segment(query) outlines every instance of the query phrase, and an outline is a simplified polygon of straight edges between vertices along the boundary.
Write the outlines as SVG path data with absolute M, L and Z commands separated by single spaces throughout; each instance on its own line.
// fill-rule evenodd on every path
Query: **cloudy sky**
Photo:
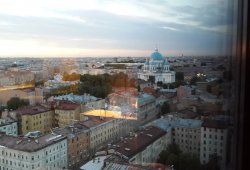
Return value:
M 222 55 L 227 51 L 226 46 L 226 42 L 230 36 L 228 30 L 232 25 L 230 14 L 232 14 L 232 10 L 229 3 L 230 0 L 0 0 L 0 56 L 4 57 L 9 56 L 16 57 L 20 56 L 24 57 L 29 56 L 40 57 L 44 56 L 49 57 L 55 57 L 66 56 L 70 57 L 93 56 L 148 56 L 154 49 L 157 45 L 161 53 L 166 56 L 187 55 Z

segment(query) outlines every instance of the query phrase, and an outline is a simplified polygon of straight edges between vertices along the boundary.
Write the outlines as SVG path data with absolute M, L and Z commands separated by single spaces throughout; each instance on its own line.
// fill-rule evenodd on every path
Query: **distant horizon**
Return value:
M 208 1 L 192 0 L 177 0 L 173 1 L 161 0 L 157 0 L 148 2 L 136 0 L 117 1 L 103 0 L 88 0 L 84 1 L 76 0 L 74 2 L 66 0 L 47 0 L 41 1 L 25 0 L 21 1 L 15 0 L 0 0 L 0 57 L 52 57 L 56 56 L 65 57 L 103 57 L 110 56 L 114 57 L 119 56 L 149 56 L 153 51 L 156 46 L 164 56 L 178 56 L 183 54 L 187 56 L 218 55 L 227 55 L 230 51 L 230 42 L 232 38 L 231 32 L 234 24 L 231 15 L 235 12 L 232 4 L 226 0 L 212 0 Z

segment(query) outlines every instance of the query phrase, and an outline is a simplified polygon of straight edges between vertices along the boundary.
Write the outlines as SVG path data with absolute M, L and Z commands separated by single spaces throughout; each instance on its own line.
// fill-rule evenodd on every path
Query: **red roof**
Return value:
M 15 110 L 16 113 L 22 115 L 32 115 L 41 113 L 49 111 L 50 110 L 42 106 L 38 105 L 36 106 L 31 106 L 23 107 L 19 109 Z
M 152 126 L 148 126 L 150 127 L 146 127 L 146 129 L 139 131 L 136 134 L 138 135 L 135 137 L 131 137 L 129 136 L 114 145 L 118 146 L 120 147 L 115 148 L 115 151 L 127 157 L 127 158 L 131 158 L 135 155 L 144 150 L 145 150 L 145 148 L 153 143 L 158 139 L 166 134 L 167 133 L 163 130 L 159 128 Z
M 80 105 L 81 104 L 74 103 L 67 101 L 60 101 L 58 106 L 55 108 L 58 110 L 73 110 L 77 109 Z

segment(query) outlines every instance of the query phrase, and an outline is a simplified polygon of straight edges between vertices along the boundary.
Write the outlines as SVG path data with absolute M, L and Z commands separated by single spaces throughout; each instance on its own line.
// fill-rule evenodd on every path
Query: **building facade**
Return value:
M 57 101 L 56 107 L 55 110 L 55 126 L 60 127 L 65 127 L 71 124 L 76 120 L 80 120 L 81 105 L 77 103 L 75 103 L 68 101 Z
M 6 117 L 7 118 L 1 118 L 0 121 L 0 132 L 4 132 L 6 135 L 10 135 L 17 136 L 18 132 L 17 121 L 14 120 L 10 118 Z
M 184 119 L 174 115 L 168 115 L 166 116 L 149 123 L 145 126 L 150 126 L 152 125 L 160 128 L 166 131 L 167 133 L 168 131 L 167 136 L 169 143 L 173 143 L 177 144 L 180 148 L 182 152 L 186 152 L 195 154 L 199 156 L 200 154 L 200 142 L 201 130 L 202 122 L 201 120 L 191 119 Z
M 51 133 L 50 132 L 50 131 L 53 126 L 54 114 L 54 110 L 51 110 L 39 105 L 35 105 L 37 106 L 29 106 L 18 109 L 10 112 L 10 116 L 18 121 L 18 134 L 20 135 L 24 135 L 31 131 L 39 131 L 43 134 Z
M 226 157 L 228 155 L 227 152 L 228 131 L 228 126 L 224 121 L 220 120 L 212 120 L 206 119 L 208 120 L 204 120 L 204 122 L 202 125 L 201 129 L 201 133 L 200 160 L 202 164 L 206 163 L 210 160 L 211 156 L 217 156 L 219 160 L 219 163 L 221 167 L 221 169 L 225 169 Z
M 143 66 L 143 70 L 142 71 L 138 73 L 138 78 L 142 80 L 154 82 L 153 83 L 161 82 L 164 83 L 170 83 L 175 82 L 175 73 L 174 71 L 170 71 L 170 65 L 167 60 L 168 59 L 164 59 L 164 58 L 158 51 L 158 49 L 155 49 L 155 52 L 151 54 L 150 58 L 146 60 L 146 61 Z
M 63 128 L 54 128 L 53 131 L 54 133 L 62 135 L 67 136 L 68 146 L 68 168 L 70 169 L 74 169 L 79 168 L 79 167 L 84 161 L 88 160 L 89 156 L 90 144 L 90 140 L 89 129 L 80 123 L 78 122 L 73 125 L 67 126 Z
M 22 138 L 11 136 L 1 134 L 0 147 L 0 170 L 28 170 L 32 169 L 41 170 L 58 170 L 67 169 L 68 160 L 67 159 L 67 141 L 66 137 L 59 135 L 54 135 L 50 134 L 42 136 L 35 138 Z

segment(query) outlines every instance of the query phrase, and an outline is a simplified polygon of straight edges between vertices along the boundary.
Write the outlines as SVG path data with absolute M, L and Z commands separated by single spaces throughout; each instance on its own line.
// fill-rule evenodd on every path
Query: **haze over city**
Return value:
M 230 30 L 232 23 L 229 14 L 233 14 L 232 8 L 228 1 L 224 0 L 215 0 L 205 1 L 195 0 L 191 2 L 187 0 L 163 1 L 165 0 L 141 1 L 128 0 L 124 1 L 98 0 L 85 1 L 47 0 L 42 1 L 22 0 L 24 1 L 12 0 L 6 1 L 0 0 L 0 57 L 79 57 L 124 56 L 148 56 L 151 52 L 157 46 L 160 52 L 165 56 L 194 55 L 224 55 L 228 50 L 226 47 L 230 37 Z

